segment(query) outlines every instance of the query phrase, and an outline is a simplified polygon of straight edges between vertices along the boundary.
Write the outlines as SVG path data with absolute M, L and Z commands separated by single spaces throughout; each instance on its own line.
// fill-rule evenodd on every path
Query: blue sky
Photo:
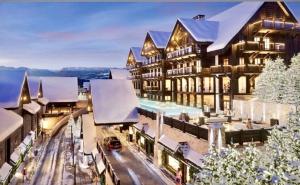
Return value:
M 11 66 L 22 66 L 36 68 L 58 69 L 64 67 L 125 67 L 128 51 L 131 46 L 138 46 L 142 45 L 147 31 L 152 30 L 171 31 L 173 27 L 177 17 L 185 17 L 189 18 L 199 14 L 204 14 L 209 17 L 226 9 L 238 3 L 237 2 L 215 3 L 206 3 L 202 2 L 196 3 L 97 3 L 0 3 L 0 65 Z M 289 6 L 298 18 L 300 18 L 300 3 L 294 2 L 287 2 Z

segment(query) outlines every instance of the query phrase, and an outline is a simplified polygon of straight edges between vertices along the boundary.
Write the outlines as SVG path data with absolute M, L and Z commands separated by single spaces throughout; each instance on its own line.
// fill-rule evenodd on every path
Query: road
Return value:
M 39 184 L 48 185 L 53 184 L 53 179 L 55 174 L 58 174 L 58 170 L 56 169 L 57 163 L 58 163 L 60 158 L 57 157 L 62 139 L 65 128 L 64 126 L 56 135 L 51 138 L 50 139 L 49 143 L 46 149 L 46 154 L 44 158 L 41 162 L 42 162 L 39 170 L 37 170 L 36 179 L 34 179 L 33 184 L 36 185 L 41 185 Z
M 149 167 L 143 162 L 135 156 L 132 153 L 126 145 L 125 143 L 122 143 L 122 151 L 118 152 L 116 151 L 112 151 L 112 152 L 107 150 L 103 147 L 105 151 L 104 151 L 107 155 L 108 159 L 110 162 L 117 175 L 120 179 L 122 185 L 165 185 L 164 181 Z M 108 136 L 116 135 L 114 130 L 105 128 L 104 127 L 101 131 L 101 139 Z

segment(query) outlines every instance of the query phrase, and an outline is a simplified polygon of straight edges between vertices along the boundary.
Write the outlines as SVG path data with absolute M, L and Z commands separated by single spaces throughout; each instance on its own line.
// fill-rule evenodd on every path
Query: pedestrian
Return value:
M 175 182 L 176 180 L 176 185 L 182 185 L 182 172 L 180 168 L 179 167 L 176 173 Z
M 26 179 L 27 180 L 26 172 L 26 168 L 24 167 L 22 172 L 23 176 L 23 182 L 24 184 Z

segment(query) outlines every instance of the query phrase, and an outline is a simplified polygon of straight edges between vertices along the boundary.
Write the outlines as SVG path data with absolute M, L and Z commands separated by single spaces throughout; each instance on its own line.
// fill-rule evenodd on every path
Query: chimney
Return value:
M 195 16 L 192 18 L 195 20 L 204 20 L 205 19 L 205 15 L 201 14 L 199 14 Z

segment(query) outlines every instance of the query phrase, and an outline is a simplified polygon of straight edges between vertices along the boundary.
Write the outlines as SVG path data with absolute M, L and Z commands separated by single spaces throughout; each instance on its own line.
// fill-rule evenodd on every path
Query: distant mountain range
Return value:
M 83 82 L 88 81 L 91 79 L 107 79 L 109 78 L 110 68 L 92 67 L 93 68 L 85 67 L 69 67 L 63 68 L 60 70 L 37 69 L 33 69 L 24 67 L 17 67 L 19 68 L 10 67 L 0 66 L 0 71 L 5 69 L 6 70 L 25 70 L 28 72 L 29 76 L 53 76 L 74 77 L 78 77 L 79 85 L 82 86 Z

